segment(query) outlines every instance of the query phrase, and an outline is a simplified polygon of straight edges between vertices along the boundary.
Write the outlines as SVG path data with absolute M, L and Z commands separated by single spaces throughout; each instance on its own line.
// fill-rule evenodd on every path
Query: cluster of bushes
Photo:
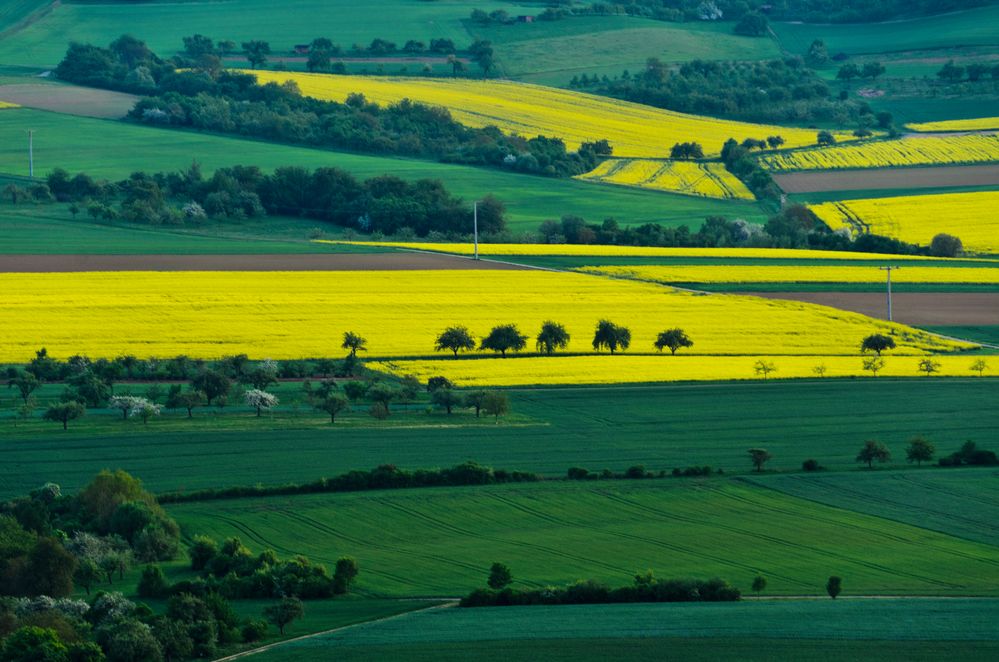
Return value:
M 937 73 L 937 77 L 946 82 L 951 83 L 955 83 L 964 80 L 971 82 L 979 82 L 985 80 L 986 76 L 990 78 L 994 81 L 999 80 L 999 65 L 988 63 L 970 63 L 965 66 L 956 65 L 953 60 L 949 60 Z
M 47 177 L 46 184 L 55 200 L 72 203 L 71 213 L 85 211 L 96 220 L 122 220 L 153 225 L 200 225 L 211 219 L 242 219 L 274 214 L 312 218 L 369 233 L 404 234 L 423 237 L 431 233 L 442 235 L 466 234 L 471 225 L 472 207 L 451 194 L 440 180 L 423 179 L 412 183 L 389 174 L 358 182 L 349 172 L 331 167 L 321 167 L 314 170 L 296 166 L 280 167 L 268 175 L 256 166 L 235 166 L 218 169 L 207 179 L 195 162 L 187 171 L 149 174 L 136 171 L 128 179 L 113 183 L 97 181 L 82 173 L 74 176 L 58 167 Z M 490 194 L 479 202 L 479 225 L 483 233 L 498 233 L 505 229 L 505 205 Z
M 656 58 L 650 58 L 644 71 L 637 73 L 626 71 L 616 77 L 582 75 L 571 79 L 572 87 L 648 105 L 688 113 L 730 117 L 754 122 L 777 123 L 823 122 L 841 125 L 852 124 L 865 128 L 877 125 L 877 118 L 867 102 L 835 96 L 829 86 L 799 56 L 758 62 L 737 62 L 694 60 L 674 68 Z
M 460 601 L 460 607 L 479 607 L 624 603 L 653 602 L 719 602 L 740 600 L 741 592 L 723 580 L 716 578 L 707 580 L 693 579 L 658 579 L 650 572 L 635 576 L 633 585 L 613 588 L 601 582 L 593 580 L 584 580 L 562 587 L 550 586 L 538 589 L 512 590 L 508 585 L 513 577 L 504 564 L 494 564 L 490 575 L 489 588 L 476 589 Z
M 47 595 L 56 598 L 69 596 L 77 585 L 89 592 L 92 586 L 104 582 L 112 584 L 116 575 L 120 578 L 133 561 L 149 562 L 173 559 L 178 551 L 179 529 L 175 521 L 164 512 L 153 495 L 144 489 L 139 481 L 123 471 L 111 472 L 104 470 L 76 495 L 63 495 L 58 485 L 49 483 L 25 496 L 0 503 L 0 529 L 5 542 L 0 553 L 0 594 L 19 596 Z
M 385 489 L 394 489 L 532 482 L 543 480 L 539 475 L 527 472 L 498 470 L 469 461 L 448 468 L 412 471 L 398 468 L 394 465 L 383 465 L 368 471 L 354 470 L 333 478 L 322 478 L 313 482 L 266 487 L 262 485 L 201 490 L 192 492 L 159 495 L 160 503 L 174 503 L 235 498 L 334 492 L 348 492 Z
M 622 473 L 615 473 L 607 468 L 597 472 L 593 472 L 581 467 L 572 467 L 568 469 L 566 477 L 569 480 L 603 480 L 626 479 L 641 479 L 664 478 L 668 475 L 675 477 L 699 477 L 712 475 L 715 471 L 709 466 L 694 466 L 683 468 L 675 468 L 668 474 L 664 469 L 656 472 L 646 470 L 645 465 L 635 465 L 628 468 Z M 723 470 L 719 468 L 716 473 L 723 474 Z
M 584 144 L 577 152 L 569 152 L 561 140 L 540 136 L 529 140 L 505 134 L 495 127 L 473 129 L 454 121 L 447 110 L 405 101 L 384 108 L 369 102 L 360 94 L 351 95 L 344 103 L 318 100 L 302 96 L 294 83 L 258 85 L 254 76 L 225 71 L 212 67 L 181 69 L 190 62 L 161 60 L 140 41 L 124 36 L 107 48 L 73 43 L 55 73 L 63 80 L 146 95 L 128 115 L 132 120 L 145 123 L 238 134 L 285 142 L 386 154 L 402 154 L 472 165 L 488 165 L 551 177 L 570 176 L 589 171 L 610 153 L 605 141 Z M 492 58 L 491 46 L 482 42 L 473 54 L 482 63 Z
M 992 451 L 978 448 L 974 442 L 968 441 L 957 451 L 948 456 L 943 457 L 938 460 L 939 466 L 944 467 L 973 466 L 994 466 L 999 465 L 999 460 L 996 453 Z

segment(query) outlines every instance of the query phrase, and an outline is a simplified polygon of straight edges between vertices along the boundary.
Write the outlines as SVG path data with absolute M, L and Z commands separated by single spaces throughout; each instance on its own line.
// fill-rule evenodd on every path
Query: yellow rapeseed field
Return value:
M 444 375 L 458 385 L 466 387 L 547 385 L 566 384 L 597 384 L 764 379 L 755 369 L 757 361 L 764 360 L 776 369 L 768 378 L 819 378 L 815 371 L 818 366 L 825 368 L 823 378 L 859 376 L 873 378 L 872 373 L 863 369 L 863 358 L 858 356 L 710 356 L 682 355 L 670 356 L 668 351 L 663 355 L 614 355 L 533 357 L 447 361 L 409 360 L 372 362 L 369 367 L 399 375 L 412 374 L 423 380 L 436 375 Z M 920 358 L 912 356 L 894 356 L 885 354 L 883 367 L 877 377 L 912 377 L 925 374 L 918 371 Z M 939 364 L 939 376 L 977 377 L 970 367 L 974 357 L 949 355 L 932 358 Z M 985 357 L 990 365 L 999 367 L 999 362 Z
M 999 117 L 984 117 L 971 119 L 938 121 L 930 122 L 906 124 L 906 128 L 914 131 L 927 132 L 970 131 L 999 129 Z
M 908 137 L 896 140 L 867 142 L 853 145 L 840 145 L 823 148 L 770 154 L 760 157 L 760 162 L 765 168 L 776 171 L 823 169 L 843 169 L 966 163 L 999 162 L 999 135 L 991 134 L 984 135 L 972 134 L 968 135 Z
M 874 263 L 870 266 L 776 265 L 709 265 L 585 266 L 575 270 L 580 272 L 666 284 L 713 283 L 882 283 L 886 275 Z M 893 281 L 899 283 L 976 283 L 999 284 L 999 268 L 962 267 L 907 266 L 893 274 Z
M 571 150 L 584 142 L 608 139 L 617 157 L 664 157 L 676 142 L 696 141 L 702 145 L 706 155 L 718 155 L 724 142 L 731 137 L 741 141 L 746 138 L 764 139 L 773 135 L 783 136 L 787 147 L 799 147 L 816 143 L 816 130 L 736 122 L 686 114 L 579 92 L 504 80 L 437 79 L 379 76 L 356 76 L 246 70 L 262 83 L 294 81 L 304 95 L 327 100 L 343 101 L 350 93 L 363 93 L 368 100 L 384 105 L 408 100 L 447 108 L 457 121 L 472 127 L 492 126 L 530 138 L 541 135 L 561 138 Z M 851 140 L 851 133 L 836 134 L 838 140 Z
M 9 109 L 21 107 L 19 105 L 11 102 L 0 101 L 0 110 L 5 109 Z
M 743 182 L 733 175 L 719 162 L 660 161 L 656 160 L 622 159 L 611 159 L 603 162 L 592 171 L 576 178 L 582 180 L 630 186 L 690 195 L 720 198 L 754 200 L 755 198 Z
M 590 352 L 595 323 L 603 318 L 631 328 L 633 352 L 650 352 L 656 334 L 667 327 L 682 326 L 695 341 L 697 354 L 856 354 L 862 338 L 871 333 L 895 333 L 899 355 L 970 348 L 911 328 L 828 307 L 742 296 L 695 294 L 650 284 L 561 271 L 434 271 L 284 272 L 117 272 L 0 274 L 0 361 L 25 361 L 42 345 L 58 358 L 81 353 L 100 358 L 132 353 L 140 357 L 186 355 L 208 358 L 237 353 L 280 359 L 337 355 L 342 334 L 349 329 L 367 338 L 371 357 L 433 356 L 434 338 L 448 325 L 465 325 L 479 339 L 497 324 L 514 323 L 533 338 L 544 320 L 563 323 L 572 336 L 568 352 Z
M 811 206 L 812 211 L 833 229 L 847 227 L 855 230 L 865 228 L 874 233 L 895 237 L 905 241 L 927 245 L 937 233 L 947 233 L 960 237 L 966 250 L 987 253 L 999 253 L 999 191 L 978 192 L 865 199 L 823 203 Z
M 765 248 L 690 248 L 563 244 L 479 244 L 480 255 L 497 257 L 512 256 L 652 257 L 681 258 L 752 259 L 756 258 L 810 260 L 816 259 L 882 262 L 887 259 L 898 260 L 898 255 L 836 251 Z M 314 240 L 315 243 L 430 251 L 469 256 L 475 251 L 472 243 L 403 242 L 326 240 Z M 904 256 L 905 261 L 915 260 L 947 264 L 947 259 L 922 256 Z

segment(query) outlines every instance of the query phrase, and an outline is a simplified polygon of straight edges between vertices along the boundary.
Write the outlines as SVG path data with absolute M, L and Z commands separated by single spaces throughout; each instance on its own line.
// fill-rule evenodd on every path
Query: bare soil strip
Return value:
M 89 117 L 118 119 L 124 116 L 133 108 L 139 97 L 125 93 L 88 88 L 72 85 L 40 84 L 14 84 L 0 86 L 0 100 L 15 103 L 25 107 Z
M 97 271 L 359 271 L 382 270 L 456 270 L 460 269 L 523 270 L 531 267 L 487 260 L 477 261 L 464 257 L 439 254 L 407 253 L 282 254 L 232 255 L 0 255 L 0 273 L 92 272 Z
M 896 322 L 913 325 L 944 326 L 964 326 L 999 325 L 999 293 L 893 293 L 893 317 Z M 860 313 L 873 317 L 887 319 L 886 295 L 882 293 L 864 292 L 746 292 L 745 294 L 767 298 L 793 300 L 824 305 Z
M 815 171 L 774 174 L 773 178 L 780 188 L 789 193 L 890 189 L 917 189 L 930 188 L 999 185 L 999 163 L 990 165 L 922 167 L 908 168 L 884 168 L 859 170 Z

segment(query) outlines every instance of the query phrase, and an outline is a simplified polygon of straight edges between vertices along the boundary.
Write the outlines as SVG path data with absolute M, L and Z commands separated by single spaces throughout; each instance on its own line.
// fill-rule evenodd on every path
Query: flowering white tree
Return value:
M 138 411 L 148 406 L 156 406 L 146 398 L 128 395 L 113 396 L 109 401 L 109 408 L 118 409 L 122 410 L 124 420 L 133 415 Z
M 259 418 L 262 409 L 270 409 L 278 404 L 279 400 L 276 396 L 260 389 L 248 389 L 244 395 L 244 399 L 247 405 L 256 408 L 257 415 Z
M 147 400 L 132 410 L 130 414 L 131 416 L 141 418 L 145 425 L 151 417 L 160 415 L 162 407 Z

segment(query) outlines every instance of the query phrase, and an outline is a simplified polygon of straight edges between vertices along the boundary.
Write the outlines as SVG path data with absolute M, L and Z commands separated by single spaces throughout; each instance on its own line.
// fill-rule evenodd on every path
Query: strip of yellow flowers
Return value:
M 986 117 L 980 118 L 957 120 L 952 120 L 906 124 L 906 128 L 914 131 L 927 132 L 966 131 L 999 129 L 999 117 Z
M 874 264 L 868 267 L 861 266 L 739 265 L 588 266 L 575 269 L 581 272 L 667 284 L 690 283 L 882 283 L 886 275 Z M 899 283 L 998 284 L 999 280 L 999 269 L 975 267 L 933 267 L 908 266 L 893 273 L 893 281 Z
M 0 109 L 8 109 L 19 108 L 19 105 L 11 102 L 0 101 Z
M 436 337 L 446 326 L 466 325 L 478 342 L 495 325 L 514 323 L 528 338 L 529 351 L 544 320 L 563 323 L 572 337 L 567 352 L 590 352 L 595 324 L 603 318 L 630 328 L 634 351 L 650 351 L 659 331 L 681 326 L 694 341 L 696 354 L 770 355 L 856 354 L 863 338 L 871 333 L 893 334 L 900 354 L 918 355 L 970 348 L 974 345 L 948 341 L 918 330 L 827 307 L 743 296 L 691 293 L 647 283 L 601 278 L 584 274 L 530 270 L 518 271 L 434 271 L 280 272 L 117 272 L 0 274 L 0 362 L 26 361 L 42 346 L 58 358 L 82 353 L 95 358 L 131 354 L 143 357 L 165 357 L 183 354 L 204 359 L 245 352 L 252 357 L 281 359 L 338 356 L 343 332 L 353 331 L 367 338 L 368 355 L 378 357 L 433 357 Z M 741 367 L 728 376 L 741 377 Z
M 621 185 L 682 194 L 716 198 L 754 200 L 755 198 L 743 182 L 733 175 L 720 162 L 700 162 L 627 159 L 611 159 L 603 162 L 591 172 L 575 177 L 580 180 Z
M 755 380 L 785 378 L 875 377 L 874 373 L 864 369 L 864 361 L 874 357 L 848 356 L 723 356 L 669 355 L 668 351 L 663 355 L 628 355 L 560 356 L 523 358 L 432 361 L 420 360 L 371 362 L 369 367 L 399 375 L 414 375 L 424 381 L 431 376 L 443 375 L 459 386 L 470 387 L 577 384 L 581 385 L 686 381 Z M 984 376 L 995 375 L 999 370 L 999 357 L 937 356 L 930 359 L 936 365 L 933 375 L 978 378 L 980 374 L 972 366 L 978 360 L 985 360 Z M 927 374 L 919 370 L 920 362 L 926 358 L 884 355 L 884 367 L 878 371 L 876 377 L 915 377 Z M 761 360 L 774 370 L 765 376 L 756 367 Z
M 904 241 L 927 245 L 937 233 L 947 233 L 961 238 L 965 249 L 985 253 L 999 253 L 999 190 L 965 193 L 874 198 L 823 203 L 811 206 L 812 211 L 833 229 L 846 227 L 855 231 L 862 230 L 898 238 Z
M 780 134 L 788 148 L 816 144 L 816 130 L 730 121 L 663 110 L 640 104 L 572 91 L 512 81 L 340 75 L 244 70 L 263 84 L 293 81 L 304 95 L 326 100 L 343 101 L 352 93 L 361 93 L 370 101 L 383 105 L 408 100 L 447 108 L 457 121 L 472 127 L 496 126 L 502 130 L 531 138 L 540 135 L 561 138 L 570 149 L 577 149 L 581 143 L 605 139 L 610 142 L 617 157 L 664 157 L 674 143 L 693 141 L 701 143 L 707 156 L 718 156 L 726 139 L 762 138 Z M 850 133 L 839 133 L 836 138 L 842 141 L 854 139 Z
M 759 258 L 817 260 L 844 260 L 882 262 L 886 260 L 926 261 L 945 264 L 947 259 L 922 256 L 907 256 L 839 251 L 764 248 L 689 248 L 564 244 L 479 244 L 480 256 L 564 256 L 697 258 Z M 405 242 L 377 241 L 313 240 L 316 244 L 345 245 L 428 251 L 469 256 L 473 255 L 474 247 L 472 243 Z
M 775 171 L 826 169 L 857 169 L 882 167 L 991 162 L 999 161 L 999 136 L 993 134 L 983 135 L 972 134 L 951 136 L 920 136 L 887 141 L 875 141 L 852 145 L 839 145 L 821 148 L 771 154 L 760 157 L 759 161 L 763 167 Z

